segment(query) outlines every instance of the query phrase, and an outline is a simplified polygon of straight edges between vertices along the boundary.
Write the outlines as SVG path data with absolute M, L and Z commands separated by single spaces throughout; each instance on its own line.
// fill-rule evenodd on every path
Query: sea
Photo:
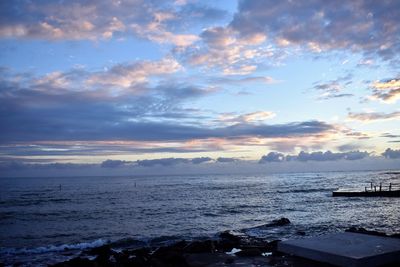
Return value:
M 78 177 L 0 178 L 0 262 L 7 266 L 15 264 L 22 266 L 45 266 L 70 259 L 86 249 L 106 244 L 110 244 L 117 249 L 166 244 L 184 239 L 191 240 L 216 237 L 220 232 L 228 230 L 239 231 L 248 235 L 269 240 L 305 237 L 343 231 L 350 227 L 358 227 L 385 232 L 389 234 L 400 232 L 400 198 L 360 198 L 332 197 L 332 191 L 339 189 L 350 190 L 362 190 L 372 182 L 377 185 L 400 184 L 400 173 L 380 171 L 368 172 L 331 172 L 235 175 L 220 174 L 168 176 Z M 287 217 L 292 223 L 282 227 L 267 228 L 262 226 L 281 217 Z

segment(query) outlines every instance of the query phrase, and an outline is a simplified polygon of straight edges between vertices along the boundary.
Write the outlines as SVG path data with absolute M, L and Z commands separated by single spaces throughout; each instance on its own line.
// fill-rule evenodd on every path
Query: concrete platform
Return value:
M 356 233 L 345 232 L 304 239 L 282 241 L 278 245 L 278 251 L 313 260 L 339 266 L 352 266 L 356 267 L 360 266 L 364 267 L 377 266 L 398 262 L 400 267 L 400 239 L 395 238 L 375 236 Z

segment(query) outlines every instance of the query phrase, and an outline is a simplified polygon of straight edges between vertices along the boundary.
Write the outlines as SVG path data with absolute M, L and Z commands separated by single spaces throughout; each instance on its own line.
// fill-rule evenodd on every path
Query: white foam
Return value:
M 101 246 L 108 243 L 109 241 L 103 239 L 99 239 L 92 242 L 85 242 L 73 244 L 54 245 L 40 247 L 34 248 L 23 248 L 17 249 L 13 248 L 9 249 L 2 249 L 0 250 L 2 253 L 9 254 L 38 254 L 52 252 L 58 252 L 68 250 L 80 250 L 97 247 Z
M 241 251 L 241 249 L 233 248 L 232 249 L 230 252 L 226 252 L 226 254 L 230 255 L 234 255 L 236 253 Z

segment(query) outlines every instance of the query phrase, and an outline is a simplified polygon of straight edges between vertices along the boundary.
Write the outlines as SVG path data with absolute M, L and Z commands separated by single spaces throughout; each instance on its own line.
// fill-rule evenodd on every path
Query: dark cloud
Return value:
M 111 120 L 103 118 L 101 119 L 76 117 L 70 114 L 60 112 L 60 121 L 52 121 L 49 115 L 42 113 L 43 117 L 22 118 L 14 121 L 6 120 L 10 124 L 1 124 L 6 126 L 0 134 L 0 140 L 4 143 L 16 141 L 63 141 L 67 140 L 72 141 L 79 141 L 86 140 L 90 141 L 103 140 L 130 140 L 153 141 L 166 141 L 217 138 L 235 138 L 249 136 L 264 138 L 287 137 L 317 134 L 322 134 L 326 132 L 334 130 L 333 126 L 323 122 L 313 121 L 273 125 L 264 125 L 238 124 L 226 127 L 214 128 L 183 125 L 176 123 L 152 122 L 127 122 L 114 114 L 115 119 Z M 115 110 L 103 109 L 97 112 L 102 113 Z M 75 119 L 80 119 L 82 120 L 71 121 Z M 19 124 L 22 120 L 23 124 Z
M 88 156 L 107 155 L 135 154 L 154 153 L 184 153 L 197 152 L 214 151 L 218 149 L 216 147 L 200 148 L 190 148 L 182 146 L 178 146 L 173 144 L 162 147 L 147 143 L 143 143 L 119 142 L 115 142 L 77 141 L 76 142 L 72 141 L 65 144 L 58 144 L 58 142 L 53 143 L 49 142 L 44 143 L 40 142 L 33 144 L 17 143 L 3 144 L 0 148 L 0 153 L 11 156 L 66 156 L 70 155 L 81 156 L 90 155 Z
M 397 38 L 400 34 L 400 28 L 397 23 L 400 15 L 400 3 L 396 1 L 375 1 L 361 0 L 349 1 L 340 3 L 320 0 L 310 1 L 277 1 L 269 0 L 265 1 L 249 0 L 239 1 L 238 11 L 230 25 L 244 36 L 256 33 L 264 33 L 272 39 L 279 45 L 301 45 L 318 52 L 323 50 L 342 49 L 362 52 L 368 55 L 377 54 L 384 59 L 392 59 L 398 55 L 400 50 L 400 45 Z
M 238 161 L 239 160 L 235 158 L 225 157 L 220 157 L 216 159 L 216 162 L 221 163 L 229 163 Z
M 351 143 L 347 144 L 346 144 L 338 146 L 337 149 L 342 152 L 343 152 L 359 149 L 360 147 L 359 145 Z
M 392 159 L 396 159 L 400 158 L 400 149 L 398 150 L 393 149 L 389 148 L 387 148 L 383 154 L 382 152 L 382 156 L 384 156 L 386 158 Z
M 97 166 L 97 164 L 89 164 L 67 163 L 39 163 L 41 164 L 33 163 L 28 163 L 24 161 L 20 160 L 12 160 L 14 161 L 10 161 L 0 162 L 0 170 L 6 171 L 10 171 L 33 170 L 61 170 L 80 169 L 89 168 Z
M 126 166 L 127 164 L 131 164 L 133 163 L 129 161 L 117 160 L 109 160 L 111 159 L 103 161 L 100 165 L 103 168 L 116 168 Z
M 325 161 L 338 160 L 342 158 L 343 158 L 343 153 L 334 153 L 330 151 L 322 152 L 315 152 L 309 153 L 302 151 L 298 154 L 297 159 L 297 160 L 302 161 Z
M 325 96 L 320 97 L 320 99 L 322 99 L 326 100 L 340 98 L 349 97 L 353 97 L 354 95 L 355 94 L 346 93 L 344 94 L 329 94 Z
M 277 152 L 271 152 L 266 155 L 262 156 L 262 157 L 259 161 L 259 163 L 274 162 L 281 162 L 285 160 L 285 156 L 281 153 Z
M 159 159 L 145 160 L 140 160 L 136 161 L 137 165 L 140 166 L 144 167 L 163 166 L 171 166 L 175 165 L 180 164 L 190 163 L 190 159 L 182 158 L 163 158 Z
M 280 153 L 276 152 L 271 152 L 267 155 L 263 156 L 258 163 L 276 162 L 289 161 L 299 161 L 303 162 L 312 161 L 326 161 L 349 160 L 359 160 L 368 157 L 369 153 L 365 151 L 364 152 L 356 150 L 358 151 L 353 151 L 338 153 L 336 153 L 329 151 L 324 152 L 320 151 L 310 153 L 302 151 L 297 155 L 284 155 Z
M 388 133 L 385 133 L 381 135 L 381 137 L 390 138 L 400 138 L 400 135 Z
M 400 119 L 400 111 L 396 111 L 394 112 L 388 113 L 368 112 L 362 112 L 358 113 L 350 112 L 348 114 L 348 118 L 354 120 L 364 121 L 364 122 L 381 120 L 396 119 Z
M 346 89 L 346 85 L 347 86 L 353 82 L 351 80 L 353 76 L 352 74 L 349 74 L 342 77 L 340 77 L 334 80 L 332 80 L 325 82 L 319 82 L 315 83 L 313 89 L 318 91 L 321 92 L 319 99 L 323 99 L 325 100 L 337 98 L 350 97 L 354 96 L 353 94 L 349 93 L 343 93 L 342 91 Z
M 34 81 L 30 79 L 17 83 L 11 82 L 11 78 L 1 76 L 0 83 L 0 123 L 2 127 L 0 134 L 0 142 L 4 144 L 13 142 L 52 141 L 92 141 L 111 140 L 169 141 L 214 138 L 234 138 L 250 136 L 268 138 L 322 134 L 336 130 L 334 126 L 321 121 L 309 121 L 270 125 L 242 123 L 224 127 L 210 127 L 204 118 L 200 124 L 198 115 L 181 108 L 182 103 L 188 98 L 201 97 L 211 91 L 207 89 L 199 89 L 191 86 L 187 87 L 177 84 L 159 85 L 153 88 L 147 88 L 145 94 L 126 93 L 114 95 L 110 92 L 106 92 L 102 90 L 79 90 L 75 88 L 64 89 L 64 79 L 57 74 L 57 78 L 43 77 Z

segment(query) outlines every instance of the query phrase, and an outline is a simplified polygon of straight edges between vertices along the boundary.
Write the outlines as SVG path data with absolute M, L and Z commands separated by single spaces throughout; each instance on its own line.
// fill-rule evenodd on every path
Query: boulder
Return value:
M 215 252 L 215 247 L 216 249 L 215 242 L 211 240 L 207 240 L 205 241 L 195 241 L 191 243 L 188 244 L 184 249 L 185 252 L 188 253 L 210 253 Z
M 243 257 L 254 257 L 261 256 L 262 252 L 260 249 L 256 248 L 249 248 L 247 249 L 243 249 L 240 251 L 235 253 L 236 256 Z

